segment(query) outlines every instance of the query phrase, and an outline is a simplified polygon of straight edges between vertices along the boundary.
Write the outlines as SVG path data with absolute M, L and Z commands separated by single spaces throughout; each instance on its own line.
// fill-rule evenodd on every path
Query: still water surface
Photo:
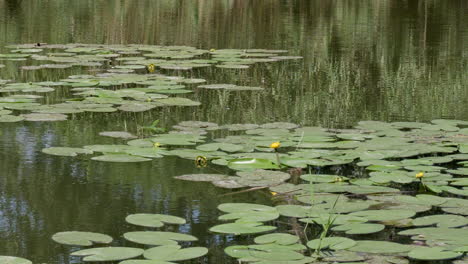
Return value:
M 218 91 L 197 91 L 192 97 L 203 104 L 197 108 L 169 108 L 136 114 L 120 113 L 79 115 L 70 121 L 54 123 L 0 123 L 0 254 L 26 257 L 37 263 L 80 263 L 75 259 L 68 259 L 68 249 L 55 244 L 50 238 L 55 232 L 69 230 L 85 230 L 106 233 L 118 239 L 116 244 L 131 245 L 120 237 L 124 232 L 137 230 L 124 222 L 125 215 L 141 212 L 166 213 L 184 217 L 189 223 L 179 228 L 200 238 L 199 244 L 210 248 L 210 255 L 203 259 L 204 263 L 235 263 L 221 251 L 225 246 L 235 242 L 231 237 L 209 234 L 206 229 L 218 223 L 216 206 L 223 202 L 246 202 L 271 203 L 270 197 L 263 192 L 219 197 L 227 192 L 206 184 L 175 181 L 171 177 L 187 173 L 213 173 L 212 169 L 196 169 L 191 161 L 170 157 L 139 164 L 114 164 L 95 162 L 88 159 L 48 156 L 39 151 L 46 147 L 117 143 L 121 141 L 99 137 L 98 132 L 125 129 L 135 133 L 136 124 L 145 125 L 158 118 L 166 129 L 182 120 L 202 120 L 222 124 L 285 121 L 328 127 L 350 127 L 360 120 L 407 121 L 427 121 L 437 118 L 450 118 L 468 120 L 468 2 L 464 0 L 359 0 L 296 1 L 212 0 L 69 1 L 0 0 L 0 46 L 15 43 L 77 43 L 185 45 L 201 48 L 251 48 L 288 49 L 291 55 L 304 55 L 304 60 L 260 65 L 236 74 L 220 70 L 195 71 L 184 75 L 204 78 L 213 83 L 229 83 L 267 87 L 267 92 L 259 95 L 222 93 Z M 0 70 L 0 78 L 20 81 L 57 80 L 72 74 L 86 73 L 78 69 L 44 72 L 21 72 L 15 64 L 4 63 L 8 66 Z M 58 91 L 49 98 L 50 102 L 71 95 L 66 91 Z

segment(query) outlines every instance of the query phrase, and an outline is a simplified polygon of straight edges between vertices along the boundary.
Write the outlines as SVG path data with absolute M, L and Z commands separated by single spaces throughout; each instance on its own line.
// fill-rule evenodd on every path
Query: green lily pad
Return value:
M 33 264 L 32 262 L 26 259 L 18 257 L 10 256 L 0 256 L 0 263 L 5 264 Z
M 457 215 L 453 215 L 446 214 L 442 215 L 431 215 L 417 218 L 413 220 L 413 225 L 418 226 L 422 226 L 435 225 L 439 227 L 459 227 L 463 226 L 468 225 L 468 218 L 461 216 Z
M 364 211 L 354 212 L 349 215 L 364 217 L 370 221 L 387 221 L 398 220 L 412 217 L 416 214 L 414 211 L 406 210 L 368 210 Z
M 276 185 L 288 180 L 291 176 L 287 173 L 276 171 L 263 170 L 259 170 L 251 171 L 237 172 L 237 175 L 241 178 L 236 181 L 242 185 L 254 187 L 259 186 L 265 186 Z
M 241 222 L 237 223 L 238 222 L 235 223 L 223 224 L 215 226 L 209 229 L 212 232 L 230 234 L 238 235 L 247 234 L 252 234 L 266 232 L 271 231 L 276 229 L 276 227 L 274 226 L 266 226 L 264 225 L 260 222 Z
M 3 122 L 16 122 L 23 121 L 25 118 L 21 116 L 7 115 L 0 115 L 0 123 Z
M 381 224 L 365 223 L 349 223 L 351 224 L 347 224 L 338 226 L 332 228 L 333 231 L 343 231 L 347 234 L 367 234 L 376 233 L 382 231 L 385 227 L 385 226 Z
M 355 252 L 359 252 L 379 254 L 383 254 L 402 253 L 408 252 L 413 248 L 410 246 L 392 242 L 383 241 L 365 240 L 357 241 L 356 245 L 352 247 L 347 249 L 347 250 Z
M 175 224 L 179 225 L 184 224 L 186 223 L 185 219 L 178 217 L 169 215 L 157 214 L 132 214 L 127 216 L 125 220 L 129 223 L 132 224 L 140 226 L 149 227 L 162 227 L 165 223 L 170 224 Z
M 67 156 L 74 157 L 78 155 L 79 154 L 93 154 L 93 151 L 91 150 L 80 148 L 60 147 L 49 147 L 51 148 L 46 148 L 42 149 L 42 152 L 50 155 L 63 156 Z
M 51 113 L 48 114 L 44 113 L 33 113 L 29 114 L 25 114 L 21 115 L 26 121 L 62 121 L 67 120 L 67 116 L 63 114 L 59 114 Z
M 254 239 L 254 242 L 258 244 L 268 244 L 273 243 L 281 245 L 290 245 L 298 242 L 300 238 L 297 236 L 285 233 L 276 233 L 272 234 L 269 234 L 258 236 Z
M 348 238 L 342 237 L 326 237 L 320 241 L 320 239 L 310 240 L 312 241 L 307 242 L 307 246 L 312 249 L 318 249 L 319 246 L 323 249 L 339 250 L 343 250 L 354 246 L 357 243 L 353 240 Z
M 65 232 L 60 232 L 53 235 L 52 238 L 55 242 L 66 245 L 79 246 L 91 246 L 94 244 L 106 244 L 111 243 L 113 239 L 109 236 L 104 234 L 88 232 L 74 231 L 69 231 Z
M 175 264 L 177 263 L 164 261 L 156 260 L 126 260 L 118 263 L 121 264 Z
M 115 138 L 130 139 L 136 138 L 137 137 L 128 132 L 124 131 L 107 131 L 103 132 L 100 132 L 99 135 L 104 136 Z
M 463 255 L 464 254 L 460 252 L 456 252 L 448 250 L 442 247 L 419 247 L 411 250 L 408 254 L 409 257 L 413 259 L 424 260 L 444 260 L 457 258 Z
M 128 232 L 123 235 L 126 240 L 140 244 L 159 246 L 160 245 L 176 245 L 178 241 L 196 241 L 197 239 L 196 237 L 186 234 L 176 233 L 172 232 L 150 231 L 137 231 L 133 232 Z
M 97 156 L 90 159 L 97 161 L 112 162 L 138 162 L 151 161 L 151 159 L 135 156 L 124 154 L 107 154 L 105 155 Z
M 128 259 L 137 257 L 143 254 L 144 250 L 143 249 L 126 247 L 103 247 L 101 248 L 94 248 L 77 251 L 70 254 L 73 256 L 80 256 L 84 257 L 83 261 L 87 262 L 91 262 L 116 261 Z
M 182 175 L 174 177 L 176 179 L 190 181 L 197 181 L 206 182 L 217 181 L 225 179 L 229 175 L 219 174 L 185 174 L 187 175 Z
M 209 249 L 202 247 L 196 247 L 186 248 L 182 249 L 180 245 L 164 245 L 166 246 L 161 246 L 148 249 L 144 253 L 144 257 L 148 259 L 154 260 L 167 261 L 180 261 L 198 258 L 207 254 Z
M 245 170 L 264 169 L 279 169 L 279 166 L 271 161 L 266 159 L 248 158 L 244 158 L 240 159 L 235 159 L 229 160 L 228 167 L 235 170 Z

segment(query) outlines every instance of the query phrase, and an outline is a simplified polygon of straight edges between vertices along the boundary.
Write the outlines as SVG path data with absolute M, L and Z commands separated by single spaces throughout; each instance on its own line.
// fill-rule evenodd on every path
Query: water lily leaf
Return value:
M 177 263 L 164 261 L 156 260 L 126 260 L 118 263 L 121 264 L 175 264 Z
M 179 261 L 192 259 L 200 257 L 205 255 L 208 253 L 208 249 L 203 247 L 196 247 L 186 248 L 182 249 L 180 245 L 164 245 L 166 246 L 161 246 L 148 249 L 144 253 L 144 257 L 148 259 L 154 260 L 169 261 Z
M 349 215 L 364 217 L 370 221 L 387 221 L 398 220 L 412 217 L 416 214 L 414 211 L 406 210 L 368 210 L 364 211 L 354 212 Z
M 5 115 L 0 115 L 0 123 L 3 122 L 16 122 L 23 121 L 25 118 L 22 116 L 7 115 L 9 114 Z
M 148 245 L 153 245 L 157 246 L 162 245 L 176 245 L 178 241 L 196 241 L 197 239 L 196 237 L 186 234 L 176 233 L 172 232 L 150 231 L 137 231 L 133 232 L 128 232 L 124 234 L 124 238 L 132 242 Z
M 235 159 L 229 160 L 228 167 L 235 170 L 245 170 L 264 169 L 279 169 L 279 166 L 271 161 L 266 159 L 248 158 L 244 158 L 240 159 Z
M 42 152 L 47 154 L 61 156 L 68 156 L 73 157 L 78 155 L 79 154 L 93 154 L 93 151 L 91 150 L 80 148 L 60 147 L 49 147 L 51 148 L 46 148 L 42 149 Z
M 301 218 L 300 221 L 302 222 L 309 223 L 313 223 L 321 225 L 325 225 L 331 221 L 329 220 L 333 220 L 332 225 L 343 225 L 356 224 L 363 223 L 368 221 L 366 218 L 348 215 L 339 214 L 317 213 L 312 210 L 309 210 L 309 218 Z M 343 231 L 345 230 L 341 230 L 339 231 Z M 359 226 L 355 227 L 358 228 Z
M 258 236 L 254 239 L 254 242 L 258 244 L 265 244 L 274 243 L 280 245 L 290 245 L 298 242 L 300 238 L 297 236 L 285 233 L 277 233 L 273 234 L 269 234 Z
M 201 105 L 201 103 L 196 101 L 191 100 L 187 98 L 184 98 L 173 97 L 169 98 L 163 99 L 158 99 L 157 102 L 164 104 L 162 105 L 175 106 L 197 106 Z
M 331 183 L 339 181 L 344 181 L 348 179 L 347 177 L 335 175 L 319 174 L 305 174 L 300 176 L 303 180 L 311 182 L 327 183 Z
M 94 248 L 82 250 L 71 253 L 72 256 L 84 256 L 83 261 L 88 262 L 97 261 L 95 262 L 110 261 L 115 261 L 128 259 L 137 257 L 143 254 L 144 250 L 143 249 L 126 247 L 104 247 L 100 248 Z
M 241 178 L 236 181 L 242 185 L 254 187 L 259 186 L 267 186 L 272 185 L 279 184 L 289 179 L 290 177 L 290 174 L 278 171 L 258 170 L 254 170 L 256 171 L 251 171 L 237 172 L 237 175 Z
M 217 187 L 229 189 L 234 189 L 246 187 L 245 185 L 242 185 L 237 182 L 237 181 L 239 177 L 226 177 L 228 178 L 212 181 L 213 185 L 217 186 Z
M 235 152 L 243 150 L 244 146 L 227 143 L 208 143 L 210 144 L 206 144 L 197 146 L 197 149 L 204 151 L 214 151 L 219 150 L 229 152 Z
M 242 262 L 246 261 L 250 262 L 259 263 L 256 261 L 268 261 L 268 263 L 275 263 L 279 260 L 279 263 L 290 263 L 288 262 L 296 263 L 295 260 L 300 260 L 304 259 L 304 256 L 296 251 L 285 248 L 278 248 L 278 245 L 274 244 L 268 244 L 266 245 L 261 245 L 239 246 L 231 246 L 226 248 L 225 251 L 226 254 L 232 257 L 238 258 Z
M 418 226 L 437 225 L 435 226 L 442 227 L 459 227 L 463 226 L 468 225 L 468 219 L 465 217 L 457 215 L 430 215 L 428 216 L 420 217 L 413 220 L 413 225 Z
M 452 245 L 466 245 L 466 237 L 468 237 L 468 229 L 453 228 L 441 227 L 427 227 L 425 228 L 417 228 L 405 230 L 398 233 L 400 235 L 417 235 L 417 240 L 433 240 L 442 241 L 445 243 Z
M 365 240 L 357 241 L 356 245 L 352 247 L 347 249 L 347 250 L 355 252 L 361 252 L 378 254 L 382 254 L 403 253 L 408 252 L 413 248 L 410 246 L 392 242 L 383 241 Z
M 247 203 L 224 203 L 218 206 L 219 211 L 220 210 L 227 213 L 248 212 L 248 211 L 253 212 L 275 212 L 277 211 L 275 207 L 268 206 L 259 204 Z
M 332 250 L 341 250 L 349 248 L 354 246 L 357 243 L 353 240 L 348 238 L 342 237 L 326 237 L 320 241 L 320 239 L 310 240 L 312 241 L 307 242 L 307 246 L 312 249 L 318 249 L 319 247 L 322 249 L 326 249 L 328 248 Z
M 266 226 L 264 225 L 260 222 L 241 222 L 237 223 L 238 222 L 235 223 L 223 224 L 215 226 L 209 229 L 212 232 L 230 234 L 238 235 L 245 234 L 252 234 L 266 232 L 271 231 L 276 229 L 276 227 L 274 226 Z
M 245 211 L 243 212 L 236 212 L 223 215 L 218 218 L 220 220 L 236 220 L 244 222 L 264 222 L 274 220 L 278 218 L 280 214 L 276 211 Z
M 18 257 L 10 256 L 0 256 L 0 262 L 4 264 L 33 264 L 32 262 L 26 259 Z
M 50 114 L 42 113 L 33 113 L 29 114 L 25 114 L 21 115 L 26 121 L 62 121 L 67 120 L 67 116 L 63 114 L 59 114 L 49 113 Z
M 206 182 L 217 181 L 225 179 L 229 175 L 219 174 L 185 174 L 187 175 L 182 175 L 174 177 L 175 179 L 191 181 L 202 181 Z
M 113 239 L 109 236 L 104 234 L 90 232 L 72 231 L 65 232 L 60 232 L 53 235 L 52 238 L 55 242 L 66 245 L 81 246 L 91 246 L 94 244 L 106 244 L 111 243 Z
M 348 224 L 337 226 L 332 228 L 333 231 L 343 231 L 347 234 L 367 234 L 376 233 L 382 231 L 385 227 L 385 226 L 381 224 L 363 223 L 350 223 L 352 224 Z
M 457 258 L 463 255 L 464 254 L 460 252 L 456 252 L 448 250 L 442 247 L 419 247 L 411 250 L 408 254 L 409 257 L 413 259 L 424 260 L 444 260 Z
M 146 214 L 140 213 L 142 214 L 132 214 L 127 216 L 125 220 L 129 223 L 132 224 L 140 226 L 151 227 L 162 227 L 165 223 L 170 224 L 176 224 L 180 225 L 186 223 L 185 219 L 178 217 L 169 215 L 157 214 Z
M 107 154 L 105 155 L 97 156 L 90 159 L 97 161 L 112 162 L 138 162 L 151 161 L 151 159 L 135 156 L 124 154 Z
M 106 131 L 104 132 L 100 132 L 99 135 L 104 136 L 116 138 L 128 139 L 132 139 L 137 137 L 128 132 L 124 131 Z
M 326 261 L 334 263 L 335 262 L 343 262 L 343 264 L 347 262 L 357 263 L 361 263 L 355 261 L 361 261 L 365 260 L 365 257 L 360 254 L 353 252 L 352 252 L 345 250 L 338 250 L 340 251 L 335 251 L 331 252 L 323 257 L 323 261 Z

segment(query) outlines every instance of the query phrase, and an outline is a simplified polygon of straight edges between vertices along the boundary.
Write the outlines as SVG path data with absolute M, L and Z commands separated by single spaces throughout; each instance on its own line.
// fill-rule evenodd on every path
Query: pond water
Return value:
M 97 144 L 122 144 L 122 140 L 98 136 L 101 131 L 128 131 L 136 134 L 139 127 L 160 119 L 158 126 L 168 130 L 181 121 L 196 120 L 225 124 L 246 123 L 290 122 L 305 126 L 318 126 L 330 128 L 351 128 L 362 120 L 427 122 L 440 118 L 468 120 L 468 15 L 468 3 L 464 0 L 399 1 L 349 0 L 309 1 L 202 0 L 198 1 L 145 0 L 135 1 L 64 1 L 0 0 L 0 53 L 7 53 L 6 45 L 28 43 L 63 44 L 67 43 L 181 45 L 205 49 L 260 49 L 289 50 L 288 55 L 300 56 L 304 59 L 260 64 L 245 70 L 201 69 L 190 71 L 162 71 L 165 73 L 205 79 L 209 82 L 264 87 L 264 92 L 225 93 L 218 90 L 198 90 L 187 97 L 202 103 L 197 107 L 170 107 L 143 112 L 87 113 L 74 115 L 64 122 L 34 122 L 0 123 L 0 255 L 22 256 L 38 263 L 81 263 L 79 259 L 69 257 L 70 249 L 57 244 L 50 239 L 55 232 L 71 230 L 100 232 L 113 236 L 119 245 L 132 245 L 121 237 L 123 233 L 138 229 L 125 223 L 125 216 L 143 212 L 177 215 L 188 220 L 178 230 L 199 237 L 198 245 L 208 247 L 210 253 L 199 263 L 238 263 L 222 251 L 226 246 L 243 242 L 239 238 L 207 232 L 209 228 L 220 223 L 218 205 L 227 202 L 244 202 L 274 205 L 270 192 L 261 191 L 227 195 L 230 191 L 209 184 L 174 180 L 174 176 L 193 173 L 233 173 L 228 168 L 215 165 L 198 169 L 191 160 L 170 156 L 142 163 L 115 163 L 97 162 L 85 157 L 65 157 L 46 155 L 40 151 L 44 148 L 60 146 L 75 147 Z M 19 65 L 29 65 L 24 62 L 0 61 L 0 79 L 22 82 L 56 81 L 72 75 L 93 73 L 82 67 L 33 71 L 20 70 Z M 50 104 L 72 96 L 69 90 L 57 89 L 40 102 Z M 391 233 L 378 236 L 380 240 L 390 239 Z

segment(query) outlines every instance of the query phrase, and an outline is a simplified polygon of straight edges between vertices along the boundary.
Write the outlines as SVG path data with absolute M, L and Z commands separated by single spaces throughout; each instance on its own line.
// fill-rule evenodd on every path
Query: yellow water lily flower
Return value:
M 209 50 L 211 52 L 215 52 L 217 50 L 213 48 Z
M 419 179 L 420 179 L 424 177 L 424 173 L 422 172 L 420 172 L 416 174 L 415 177 Z
M 279 148 L 281 146 L 280 142 L 274 142 L 272 143 L 271 143 L 269 147 L 275 149 Z
M 154 148 L 156 148 L 160 147 L 161 144 L 159 142 L 155 142 L 153 145 Z
M 153 64 L 149 64 L 147 67 L 147 69 L 149 73 L 153 73 L 155 70 L 155 65 Z
M 275 192 L 271 191 L 271 193 L 270 191 L 271 195 L 276 196 L 277 194 L 277 192 Z
M 338 176 L 334 178 L 334 182 L 343 182 L 343 178 Z

